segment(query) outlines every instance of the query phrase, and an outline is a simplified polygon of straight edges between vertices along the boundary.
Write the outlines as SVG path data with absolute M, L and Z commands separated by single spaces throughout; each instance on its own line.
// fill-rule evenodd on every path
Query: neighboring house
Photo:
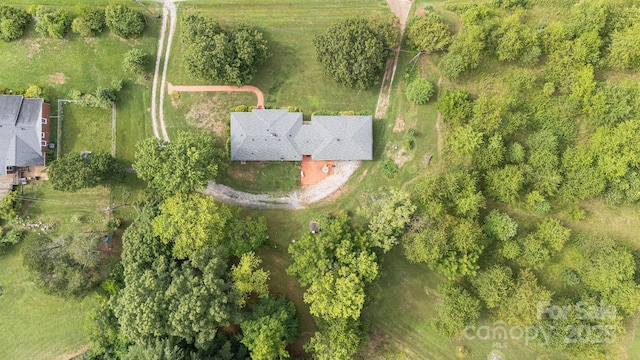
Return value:
M 372 116 L 312 116 L 311 121 L 303 121 L 303 113 L 292 113 L 285 110 L 272 110 L 256 109 L 251 112 L 231 112 L 231 160 L 248 161 L 301 161 L 304 156 L 310 156 L 312 160 L 372 160 Z
M 16 173 L 21 168 L 32 166 L 44 166 L 46 161 L 46 152 L 49 139 L 50 125 L 49 126 L 50 105 L 42 99 L 25 98 L 21 96 L 7 95 L 0 95 L 0 176 Z

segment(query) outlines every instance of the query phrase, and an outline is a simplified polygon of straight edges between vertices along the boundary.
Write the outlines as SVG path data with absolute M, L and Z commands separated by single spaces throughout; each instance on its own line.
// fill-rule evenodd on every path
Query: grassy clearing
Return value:
M 91 151 L 110 152 L 111 146 L 111 110 L 96 108 L 83 107 L 73 104 L 65 104 L 62 122 L 63 130 L 61 144 L 57 145 L 61 147 L 63 154 L 76 153 L 86 150 Z
M 221 1 L 212 4 L 207 1 L 191 1 L 179 4 L 179 11 L 181 15 L 197 12 L 213 17 L 224 26 L 234 26 L 242 21 L 261 30 L 269 42 L 273 55 L 261 68 L 251 84 L 260 88 L 265 95 L 266 106 L 274 107 L 297 106 L 307 113 L 321 109 L 334 110 L 364 110 L 373 112 L 376 104 L 379 87 L 377 86 L 367 91 L 358 91 L 339 86 L 324 76 L 322 67 L 316 60 L 312 40 L 315 35 L 320 33 L 332 24 L 349 17 L 387 13 L 388 9 L 384 1 L 376 0 L 365 1 L 357 0 L 340 1 L 336 0 L 323 1 L 315 0 L 295 3 L 279 0 L 268 0 L 256 5 L 255 1 L 247 0 Z M 191 78 L 185 71 L 182 58 L 183 46 L 179 40 L 181 28 L 178 22 L 174 47 L 174 51 L 169 64 L 169 81 L 175 85 L 204 84 L 204 82 Z
M 165 119 L 170 138 L 175 136 L 178 131 L 186 131 L 197 128 L 211 131 L 226 144 L 229 132 L 229 114 L 237 105 L 256 106 L 256 96 L 251 93 L 242 93 L 194 92 L 181 92 L 176 99 L 172 94 L 167 100 L 168 103 L 170 99 L 170 106 L 165 108 Z
M 280 193 L 285 193 L 300 187 L 300 162 L 249 162 L 245 164 L 241 164 L 238 162 L 232 162 L 225 173 L 219 175 L 219 182 L 239 190 L 257 194 L 265 192 Z
M 60 357 L 64 354 L 71 354 L 86 344 L 86 340 L 83 329 L 86 312 L 95 305 L 96 299 L 91 296 L 81 299 L 64 299 L 43 293 L 30 279 L 27 271 L 22 264 L 22 258 L 20 254 L 20 247 L 14 247 L 7 253 L 0 256 L 0 284 L 4 287 L 4 292 L 0 299 L 0 358 L 20 360 L 54 359 Z
M 12 70 L 3 72 L 0 86 L 11 89 L 23 89 L 33 84 L 40 86 L 45 90 L 47 100 L 51 101 L 54 115 L 57 110 L 57 100 L 66 98 L 71 89 L 76 89 L 85 92 L 94 92 L 97 86 L 108 86 L 115 80 L 123 80 L 123 88 L 118 94 L 118 107 L 117 156 L 132 162 L 136 140 L 151 136 L 150 115 L 146 110 L 149 106 L 152 81 L 141 78 L 133 78 L 122 70 L 122 55 L 133 47 L 139 47 L 152 56 L 156 50 L 158 19 L 147 15 L 147 29 L 141 38 L 128 41 L 121 40 L 110 33 L 107 28 L 99 37 L 84 39 L 70 33 L 62 40 L 41 38 L 34 30 L 34 23 L 30 24 L 22 38 L 11 43 L 0 42 L 0 53 L 12 55 L 0 57 L 0 68 Z M 41 2 L 42 5 L 63 7 L 72 12 L 76 10 L 77 1 L 63 0 L 55 0 Z M 89 123 L 103 120 L 101 113 L 91 113 L 91 117 L 83 120 Z M 8 5 L 31 5 L 32 2 L 13 0 Z M 106 5 L 109 1 L 99 1 L 94 4 L 100 6 Z M 133 5 L 148 15 L 150 13 L 139 6 Z

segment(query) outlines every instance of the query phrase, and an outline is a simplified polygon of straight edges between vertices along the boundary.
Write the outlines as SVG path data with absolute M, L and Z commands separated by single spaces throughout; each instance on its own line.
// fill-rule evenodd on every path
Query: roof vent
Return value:
M 277 134 L 272 132 L 271 134 L 270 132 L 271 137 L 275 137 L 273 138 L 277 137 Z

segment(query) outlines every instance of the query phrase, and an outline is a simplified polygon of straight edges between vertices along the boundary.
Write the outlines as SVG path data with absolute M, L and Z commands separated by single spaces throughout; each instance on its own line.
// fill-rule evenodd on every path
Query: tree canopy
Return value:
M 443 23 L 439 15 L 433 12 L 430 12 L 423 17 L 415 18 L 409 23 L 407 30 L 407 41 L 410 47 L 416 50 L 429 52 L 436 50 L 443 50 L 450 44 L 452 37 L 447 25 Z
M 186 194 L 206 186 L 209 180 L 215 180 L 219 167 L 226 165 L 226 156 L 216 143 L 215 139 L 209 134 L 202 132 L 195 133 L 189 132 L 179 132 L 176 138 L 171 142 L 166 142 L 153 138 L 140 141 L 137 145 L 136 160 L 133 165 L 137 172 L 138 177 L 148 182 L 149 187 L 162 196 L 167 197 L 179 193 Z
M 261 32 L 245 24 L 241 24 L 230 30 L 224 30 L 215 20 L 198 15 L 192 14 L 185 17 L 182 22 L 183 30 L 181 36 L 182 41 L 185 45 L 184 59 L 187 72 L 194 77 L 215 83 L 230 84 L 241 86 L 251 81 L 257 72 L 258 68 L 267 61 L 271 55 L 268 44 Z
M 184 259 L 190 256 L 193 252 L 205 247 L 213 247 L 221 245 L 226 234 L 226 226 L 230 222 L 232 214 L 228 207 L 224 204 L 217 205 L 212 198 L 198 193 L 191 194 L 178 194 L 168 198 L 159 206 L 160 214 L 153 221 L 154 234 L 165 243 L 172 243 L 173 256 L 178 259 Z
M 386 62 L 391 53 L 390 49 L 396 41 L 397 33 L 392 20 L 381 18 L 374 21 L 362 18 L 354 18 L 345 20 L 328 28 L 325 32 L 315 37 L 313 41 L 316 51 L 318 61 L 324 66 L 325 74 L 341 85 L 363 90 L 369 88 L 379 81 L 384 71 Z
M 27 25 L 31 21 L 31 17 L 27 12 L 22 9 L 5 5 L 0 5 L 0 39 L 6 42 L 12 41 L 21 38 Z
M 105 7 L 105 17 L 106 23 L 112 33 L 124 39 L 137 38 L 141 36 L 145 28 L 145 19 L 143 14 L 128 7 L 127 5 L 119 3 L 111 3 Z
M 54 190 L 74 192 L 80 189 L 94 187 L 100 185 L 107 185 L 114 184 L 122 180 L 125 174 L 123 165 L 109 154 L 100 152 L 95 153 L 91 153 L 85 156 L 77 153 L 69 153 L 54 161 L 49 165 L 48 172 L 48 176 Z

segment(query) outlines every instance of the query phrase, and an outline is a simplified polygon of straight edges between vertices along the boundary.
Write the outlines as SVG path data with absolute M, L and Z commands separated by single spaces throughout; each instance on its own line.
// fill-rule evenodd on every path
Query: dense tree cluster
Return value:
M 122 271 L 103 284 L 108 296 L 91 314 L 89 325 L 92 354 L 97 357 L 113 354 L 120 358 L 146 358 L 155 354 L 169 354 L 176 359 L 212 357 L 227 359 L 245 359 L 249 358 L 270 359 L 274 356 L 289 357 L 285 347 L 296 336 L 297 326 L 293 305 L 285 299 L 272 297 L 267 288 L 268 273 L 260 268 L 261 260 L 250 250 L 240 257 L 236 265 L 232 265 L 230 241 L 207 242 L 190 248 L 178 248 L 182 238 L 187 239 L 186 230 L 205 239 L 227 236 L 224 224 L 208 223 L 208 218 L 223 209 L 229 223 L 248 221 L 239 217 L 231 218 L 231 213 L 226 206 L 213 204 L 213 199 L 197 194 L 180 194 L 161 203 L 146 202 L 141 205 L 138 219 L 125 231 L 123 238 Z M 243 336 L 228 338 L 219 328 L 239 323 Z M 198 206 L 209 208 L 204 217 L 194 217 L 189 212 L 199 210 Z M 256 234 L 257 238 L 265 239 L 265 234 Z M 178 224 L 189 220 L 191 224 Z M 259 246 L 261 241 L 251 241 Z M 257 302 L 253 296 L 261 298 Z
M 15 40 L 22 36 L 27 25 L 32 19 L 28 13 L 22 9 L 5 5 L 0 5 L 0 39 L 7 42 Z
M 318 330 L 307 346 L 307 350 L 313 352 L 316 359 L 351 359 L 357 350 L 361 340 L 359 319 L 365 300 L 365 286 L 376 278 L 378 273 L 377 258 L 366 236 L 359 231 L 351 228 L 349 218 L 344 212 L 336 217 L 325 216 L 319 221 L 322 231 L 318 234 L 305 233 L 301 239 L 290 245 L 288 250 L 292 257 L 293 262 L 287 269 L 287 273 L 296 277 L 301 285 L 309 288 L 304 296 L 304 301 L 310 305 L 310 312 L 317 320 Z
M 52 9 L 41 6 L 37 9 L 36 14 L 37 22 L 35 28 L 36 32 L 42 36 L 51 38 L 62 39 L 67 33 L 70 30 L 72 22 L 72 15 L 62 9 Z
M 148 182 L 149 187 L 160 195 L 165 197 L 180 193 L 187 194 L 206 186 L 209 180 L 214 180 L 220 167 L 226 164 L 227 155 L 216 143 L 215 139 L 211 135 L 204 133 L 179 132 L 173 142 L 164 142 L 154 138 L 150 138 L 140 141 L 137 145 L 136 161 L 133 165 L 137 172 L 138 177 Z
M 386 62 L 391 53 L 391 48 L 397 41 L 397 30 L 394 25 L 394 19 L 386 18 L 373 19 L 355 18 L 345 20 L 332 26 L 323 33 L 314 38 L 313 42 L 315 47 L 318 61 L 324 66 L 325 73 L 341 85 L 363 90 L 369 88 L 379 81 L 384 71 Z
M 97 9 L 86 7 L 81 8 L 78 16 L 73 19 L 71 28 L 73 32 L 78 34 L 83 37 L 95 37 L 102 33 L 105 23 L 105 13 Z
M 608 69 L 633 69 L 636 65 L 635 44 L 629 43 L 636 26 L 632 19 L 637 10 L 627 7 L 624 2 L 591 1 L 567 5 L 567 18 L 531 26 L 533 14 L 526 9 L 527 1 L 495 1 L 493 5 L 469 6 L 462 14 L 464 25 L 439 65 L 444 75 L 453 79 L 466 72 L 465 84 L 475 80 L 473 70 L 485 74 L 484 62 L 509 62 L 506 70 L 483 84 L 484 93 L 473 94 L 464 88 L 444 89 L 438 103 L 445 129 L 444 157 L 450 164 L 449 170 L 426 176 L 414 185 L 411 200 L 417 206 L 408 232 L 402 240 L 409 260 L 424 262 L 457 282 L 438 288 L 442 299 L 437 324 L 445 335 L 455 336 L 479 319 L 483 307 L 491 319 L 499 319 L 511 325 L 533 325 L 562 329 L 551 334 L 548 346 L 579 358 L 606 357 L 607 349 L 598 341 L 565 341 L 572 336 L 567 329 L 604 327 L 616 338 L 623 330 L 623 318 L 639 310 L 640 286 L 636 277 L 637 259 L 629 248 L 610 239 L 572 231 L 561 219 L 580 213 L 579 200 L 600 198 L 612 204 L 637 203 L 640 199 L 639 113 L 635 110 L 640 102 L 640 87 L 631 82 L 601 75 Z M 615 306 L 619 316 L 582 319 L 575 312 L 561 318 L 535 312 L 541 304 L 572 305 L 578 304 Z M 491 211 L 484 212 L 485 198 Z
M 451 41 L 452 37 L 447 25 L 443 23 L 439 15 L 435 12 L 431 12 L 422 17 L 414 18 L 408 26 L 407 31 L 407 42 L 410 47 L 418 51 L 424 51 L 429 52 L 439 50 L 443 50 L 447 48 Z
M 197 78 L 220 84 L 233 84 L 240 86 L 251 81 L 259 68 L 270 56 L 269 46 L 261 32 L 247 25 L 242 24 L 231 30 L 224 29 L 212 19 L 192 14 L 182 19 L 183 29 L 181 35 L 182 41 L 186 48 L 184 54 L 185 65 L 188 73 Z
M 77 153 L 69 153 L 54 161 L 48 166 L 48 176 L 54 190 L 74 192 L 80 189 L 94 187 L 100 185 L 107 185 L 114 184 L 120 181 L 124 178 L 124 167 L 117 159 L 113 158 L 110 154 L 98 152 L 85 155 Z
M 144 31 L 146 24 L 145 19 L 143 14 L 130 8 L 126 5 L 118 3 L 110 3 L 105 9 L 105 18 L 106 24 L 112 33 L 124 39 L 137 38 L 141 36 Z

